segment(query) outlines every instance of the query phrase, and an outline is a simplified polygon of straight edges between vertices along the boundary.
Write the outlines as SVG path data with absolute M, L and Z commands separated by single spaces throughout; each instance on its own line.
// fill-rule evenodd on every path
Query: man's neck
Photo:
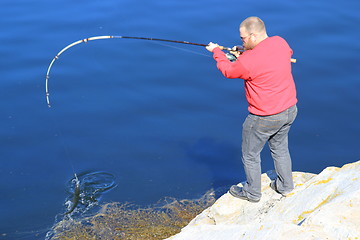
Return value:
M 258 36 L 258 41 L 259 43 L 268 38 L 268 36 L 266 33 Z

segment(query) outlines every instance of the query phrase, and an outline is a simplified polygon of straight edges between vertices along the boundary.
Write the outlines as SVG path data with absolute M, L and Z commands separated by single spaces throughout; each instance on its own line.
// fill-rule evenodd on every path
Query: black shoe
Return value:
M 237 186 L 238 185 L 235 185 L 231 186 L 231 187 L 229 191 L 230 194 L 235 197 L 240 199 L 247 200 L 247 201 L 255 203 L 260 201 L 260 199 L 252 199 L 248 198 L 246 194 L 241 187 Z
M 272 189 L 279 194 L 280 194 L 284 197 L 287 197 L 290 192 L 279 192 L 276 186 L 276 185 L 275 181 L 271 181 L 270 186 L 271 190 Z

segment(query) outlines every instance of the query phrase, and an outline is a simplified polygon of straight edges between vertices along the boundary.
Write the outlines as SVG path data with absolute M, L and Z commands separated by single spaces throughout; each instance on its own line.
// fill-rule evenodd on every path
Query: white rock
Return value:
M 180 233 L 167 240 L 241 240 L 245 239 L 256 240 L 308 240 L 323 239 L 332 240 L 347 239 L 351 240 L 360 239 L 360 161 L 354 163 L 345 165 L 341 168 L 329 167 L 317 175 L 299 172 L 293 172 L 295 188 L 286 198 L 273 191 L 269 186 L 272 173 L 262 174 L 262 197 L 260 202 L 253 203 L 232 197 L 229 193 L 224 194 L 210 207 L 205 210 L 188 224 Z

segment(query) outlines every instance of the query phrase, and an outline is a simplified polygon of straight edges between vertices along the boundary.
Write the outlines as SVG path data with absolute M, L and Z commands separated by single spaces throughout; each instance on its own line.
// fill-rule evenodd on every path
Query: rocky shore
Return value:
M 319 175 L 294 171 L 293 176 L 296 187 L 287 197 L 283 197 L 272 190 L 269 186 L 271 180 L 275 175 L 271 172 L 262 175 L 262 200 L 257 203 L 252 203 L 232 197 L 229 193 L 224 194 L 210 207 L 205 210 L 194 219 L 176 235 L 167 239 L 170 240 L 241 240 L 245 239 L 258 240 L 303 240 L 328 239 L 326 240 L 360 239 L 360 161 L 353 163 L 347 164 L 340 168 L 334 167 L 325 168 Z

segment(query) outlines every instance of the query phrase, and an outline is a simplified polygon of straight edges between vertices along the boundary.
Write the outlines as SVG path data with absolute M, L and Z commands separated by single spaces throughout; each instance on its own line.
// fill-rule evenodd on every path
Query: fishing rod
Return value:
M 51 68 L 54 63 L 59 57 L 61 54 L 70 48 L 78 44 L 82 43 L 86 43 L 90 41 L 104 39 L 134 39 L 143 40 L 160 41 L 176 43 L 186 44 L 190 45 L 203 46 L 205 47 L 209 45 L 205 44 L 193 43 L 192 42 L 184 41 L 171 40 L 155 38 L 138 37 L 122 36 L 93 36 L 95 37 L 91 37 L 80 40 L 77 41 L 72 43 L 65 47 L 59 52 L 57 54 L 52 60 L 47 70 L 46 77 L 46 98 L 48 106 L 51 107 L 49 96 L 49 80 L 50 72 Z M 220 45 L 220 49 L 229 51 L 233 51 L 231 50 L 233 49 L 221 46 Z
M 72 43 L 65 47 L 60 51 L 59 51 L 49 64 L 46 75 L 46 82 L 45 86 L 46 90 L 46 100 L 49 107 L 51 107 L 49 95 L 49 80 L 51 67 L 61 54 L 70 48 L 78 44 L 90 42 L 89 41 L 104 39 L 135 39 L 142 40 L 159 41 L 177 43 L 192 45 L 201 46 L 205 47 L 209 45 L 208 44 L 204 44 L 196 43 L 185 41 L 170 40 L 157 38 L 137 37 L 127 36 L 112 36 L 108 35 L 110 36 L 96 36 L 83 39 Z M 218 46 L 221 50 L 225 50 L 230 52 L 235 51 L 243 53 L 245 51 L 240 49 L 234 50 L 234 49 L 222 46 Z M 236 60 L 236 57 L 233 55 L 227 55 L 228 59 L 232 61 Z M 291 62 L 296 62 L 296 59 L 291 59 Z

